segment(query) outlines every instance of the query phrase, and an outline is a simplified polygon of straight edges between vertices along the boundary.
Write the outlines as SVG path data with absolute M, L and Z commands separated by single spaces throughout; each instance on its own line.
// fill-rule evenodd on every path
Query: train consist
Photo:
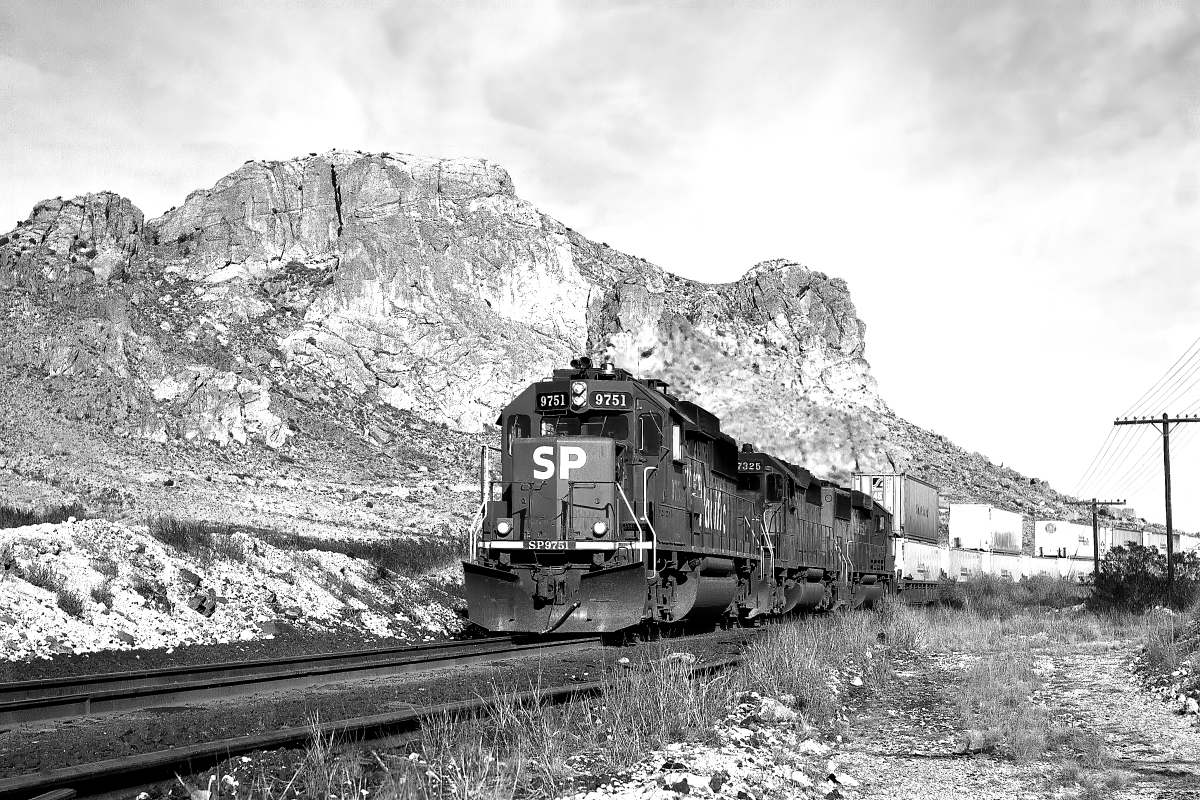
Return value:
M 717 416 L 671 394 L 663 381 L 640 379 L 608 363 L 597 367 L 583 357 L 520 393 L 499 414 L 502 438 L 498 481 L 484 464 L 481 521 L 464 568 L 469 618 L 489 631 L 531 633 L 602 633 L 688 621 L 747 622 L 795 611 L 870 606 L 887 592 L 922 590 L 922 581 L 901 581 L 895 571 L 893 538 L 907 519 L 930 521 L 920 532 L 936 543 L 937 489 L 915 482 L 896 488 L 877 482 L 878 491 L 848 488 L 818 479 L 805 469 L 723 433 Z

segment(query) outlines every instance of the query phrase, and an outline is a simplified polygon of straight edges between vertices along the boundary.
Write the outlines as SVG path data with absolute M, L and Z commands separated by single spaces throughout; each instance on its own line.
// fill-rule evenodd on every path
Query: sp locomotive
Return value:
M 888 590 L 893 577 L 890 512 L 868 495 L 821 480 L 805 469 L 723 433 L 717 416 L 670 393 L 664 381 L 637 378 L 607 362 L 598 367 L 581 357 L 548 379 L 529 385 L 502 410 L 498 422 L 502 429 L 499 480 L 484 465 L 481 522 L 463 566 L 469 619 L 489 631 L 521 633 L 610 633 L 645 625 L 668 625 L 685 621 L 744 622 L 795 611 L 871 605 Z

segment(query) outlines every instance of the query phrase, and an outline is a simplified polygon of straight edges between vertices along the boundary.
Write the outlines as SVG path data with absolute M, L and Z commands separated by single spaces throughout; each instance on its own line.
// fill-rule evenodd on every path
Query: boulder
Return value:
M 773 698 L 765 697 L 761 699 L 759 707 L 755 714 L 756 720 L 766 723 L 781 723 L 794 721 L 798 716 L 797 712 L 789 708 Z
M 187 602 L 187 606 L 198 613 L 207 618 L 212 616 L 215 612 L 220 602 L 211 589 L 207 593 L 203 592 L 197 592 L 190 597 Z
M 180 580 L 185 586 L 189 586 L 193 588 L 199 587 L 201 583 L 201 576 L 186 568 L 180 568 L 178 573 Z

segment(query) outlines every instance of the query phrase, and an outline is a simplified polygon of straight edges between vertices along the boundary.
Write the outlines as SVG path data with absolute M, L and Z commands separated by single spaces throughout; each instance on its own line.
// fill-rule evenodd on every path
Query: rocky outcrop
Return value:
M 94 280 L 103 283 L 120 278 L 139 253 L 142 244 L 143 214 L 130 201 L 111 192 L 100 192 L 64 202 L 61 198 L 42 201 L 36 205 L 29 220 L 0 240 L 0 288 L 12 288 L 22 277 L 27 280 L 41 278 L 51 282 L 86 283 Z
M 507 398 L 578 354 L 607 355 L 638 375 L 664 378 L 680 394 L 718 413 L 727 431 L 840 481 L 853 469 L 936 469 L 938 443 L 895 418 L 879 396 L 865 356 L 865 332 L 844 282 L 783 259 L 761 263 L 732 283 L 703 285 L 586 238 L 517 197 L 508 172 L 488 161 L 333 151 L 285 161 L 249 161 L 209 189 L 191 193 L 182 205 L 149 222 L 129 201 L 109 193 L 40 203 L 28 221 L 0 240 L 0 288 L 10 288 L 8 322 L 0 318 L 0 362 L 54 384 L 55 412 L 153 441 L 279 448 L 334 425 L 346 428 L 372 447 L 392 445 L 401 426 L 386 413 L 405 414 L 468 432 L 485 431 Z M 974 468 L 953 473 L 968 483 L 979 480 Z
M 278 343 L 286 358 L 308 368 L 317 367 L 362 394 L 374 389 L 385 402 L 466 430 L 477 430 L 492 421 L 498 402 L 578 353 L 612 351 L 621 363 L 647 375 L 667 370 L 697 338 L 737 363 L 742 380 L 771 382 L 782 390 L 823 399 L 839 397 L 881 408 L 863 353 L 863 326 L 854 313 L 845 284 L 785 261 L 761 264 L 736 283 L 716 287 L 679 279 L 648 263 L 585 239 L 517 197 L 507 172 L 486 161 L 335 153 L 284 162 L 252 162 L 147 226 L 166 267 L 205 286 L 212 303 L 243 310 L 265 295 L 275 307 L 303 315 L 303 323 Z

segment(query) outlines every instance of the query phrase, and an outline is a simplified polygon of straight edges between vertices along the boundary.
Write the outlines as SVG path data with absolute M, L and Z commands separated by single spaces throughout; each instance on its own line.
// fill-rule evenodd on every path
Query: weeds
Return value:
M 173 610 L 173 605 L 162 582 L 136 575 L 131 578 L 131 589 L 142 597 L 150 607 L 156 608 L 168 614 Z
M 80 619 L 84 619 L 86 608 L 86 602 L 81 594 L 65 589 L 61 589 L 56 592 L 56 603 L 59 608 L 69 615 Z
M 115 579 L 119 573 L 119 567 L 115 560 L 108 556 L 99 556 L 91 560 L 90 565 L 92 569 L 108 580 Z
M 91 597 L 94 601 L 103 605 L 110 609 L 113 607 L 114 597 L 110 582 L 106 581 L 94 587 L 90 590 Z
M 68 521 L 72 517 L 79 519 L 84 519 L 86 515 L 86 509 L 80 504 L 76 502 L 68 505 L 61 505 L 49 507 L 41 511 L 19 509 L 5 505 L 0 505 L 0 528 L 13 528 L 46 523 L 56 524 Z
M 51 567 L 37 562 L 32 562 L 24 571 L 24 579 L 29 583 L 52 592 L 57 592 L 62 586 L 64 581 L 61 575 Z
M 1017 582 L 993 574 L 984 574 L 967 581 L 944 581 L 940 584 L 938 602 L 943 607 L 966 610 L 988 618 L 1005 618 L 1013 616 L 1023 608 L 1036 607 L 1064 608 L 1084 602 L 1088 594 L 1087 587 L 1078 581 L 1065 578 L 1042 575 L 1026 577 Z
M 466 554 L 461 538 L 444 534 L 425 538 L 408 538 L 357 540 L 340 540 L 266 530 L 246 531 L 247 536 L 281 550 L 295 552 L 314 550 L 341 554 L 369 562 L 374 583 L 382 583 L 396 575 L 418 577 L 428 572 L 449 565 Z M 168 515 L 153 515 L 147 519 L 147 527 L 151 536 L 183 553 L 190 554 L 202 562 L 209 562 L 217 558 L 242 562 L 248 558 L 247 548 L 234 527 L 226 524 L 181 519 Z
M 367 561 L 372 566 L 374 579 L 379 583 L 395 575 L 418 577 L 428 572 L 452 563 L 465 555 L 464 543 L 457 537 L 434 536 L 427 538 L 405 538 L 364 540 L 336 540 L 298 534 L 259 532 L 256 537 L 279 549 L 293 551 L 313 550 L 343 554 L 349 557 Z

